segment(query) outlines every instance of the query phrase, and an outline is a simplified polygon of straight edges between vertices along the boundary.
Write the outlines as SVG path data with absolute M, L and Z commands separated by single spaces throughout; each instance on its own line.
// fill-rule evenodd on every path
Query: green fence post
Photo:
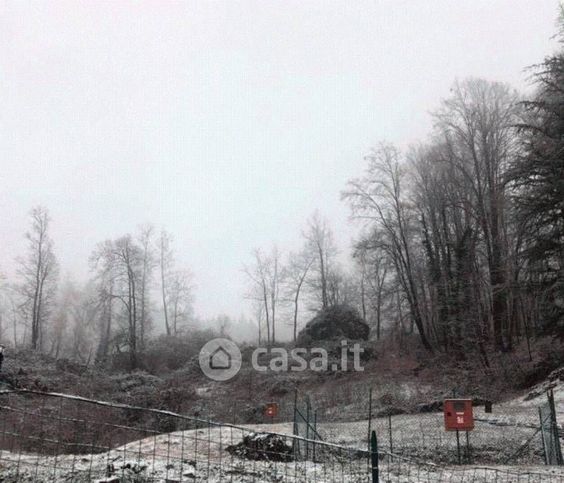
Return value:
M 556 459 L 556 465 L 563 465 L 564 461 L 561 449 L 558 429 L 556 412 L 555 408 L 553 390 L 551 389 L 548 395 L 551 417 L 551 430 L 553 434 L 554 448 Z
M 371 461 L 372 479 L 372 483 L 379 483 L 379 470 L 378 463 L 379 465 L 378 456 L 378 448 L 376 432 L 372 430 L 371 437 Z
M 545 441 L 544 428 L 544 421 L 543 419 L 541 407 L 538 407 L 540 426 L 540 431 L 543 450 L 545 462 L 546 465 L 549 465 L 548 451 L 547 450 Z

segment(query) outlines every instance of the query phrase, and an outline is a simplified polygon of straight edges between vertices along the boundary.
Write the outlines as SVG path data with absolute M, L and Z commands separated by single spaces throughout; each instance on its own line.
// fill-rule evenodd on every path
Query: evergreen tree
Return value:
M 542 322 L 546 329 L 563 331 L 564 311 L 564 49 L 554 55 L 547 57 L 542 64 L 536 66 L 535 79 L 538 89 L 533 99 L 523 103 L 526 111 L 524 120 L 520 127 L 522 138 L 522 152 L 515 164 L 512 175 L 515 189 L 519 220 L 526 240 L 524 252 L 530 283 L 539 290 L 540 299 L 543 303 Z

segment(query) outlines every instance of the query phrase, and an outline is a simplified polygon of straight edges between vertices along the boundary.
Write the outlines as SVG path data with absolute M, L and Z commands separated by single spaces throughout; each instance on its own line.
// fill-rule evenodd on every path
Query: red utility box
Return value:
M 267 403 L 265 407 L 265 415 L 268 417 L 273 418 L 277 416 L 278 414 L 278 404 L 273 402 L 271 403 Z
M 474 429 L 474 424 L 472 404 L 472 399 L 448 399 L 444 401 L 444 409 L 445 429 L 448 431 L 469 431 Z

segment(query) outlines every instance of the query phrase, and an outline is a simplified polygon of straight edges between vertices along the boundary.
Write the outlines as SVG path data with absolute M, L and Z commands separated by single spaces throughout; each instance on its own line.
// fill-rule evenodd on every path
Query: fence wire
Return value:
M 564 481 L 564 473 L 560 467 L 530 468 L 438 465 L 386 450 L 385 443 L 379 450 L 367 448 L 365 436 L 360 444 L 339 444 L 292 435 L 292 422 L 267 425 L 236 426 L 178 414 L 167 411 L 110 403 L 67 395 L 21 390 L 0 393 L 0 482 L 91 482 L 122 483 L 207 481 L 214 482 L 425 482 L 548 481 Z M 296 448 L 311 447 L 306 454 Z
M 379 481 L 388 483 L 427 482 L 464 483 L 492 482 L 501 483 L 555 483 L 564 481 L 564 471 L 559 467 L 537 467 L 533 468 L 521 467 L 507 467 L 452 465 L 441 465 L 419 461 L 395 455 L 381 455 L 385 461 L 380 463 L 379 476 Z
M 483 405 L 474 405 L 474 429 L 467 433 L 461 431 L 457 437 L 456 432 L 445 432 L 444 416 L 439 403 L 415 413 L 406 414 L 398 408 L 370 403 L 369 391 L 365 388 L 363 393 L 356 392 L 352 400 L 341 405 L 341 412 L 336 412 L 333 400 L 312 396 L 310 402 L 316 413 L 317 432 L 323 440 L 343 445 L 368 448 L 370 430 L 376 430 L 381 450 L 407 457 L 439 464 L 510 465 L 545 465 L 545 448 L 553 448 L 561 430 L 556 422 L 549 422 L 545 414 L 545 429 L 542 433 L 539 419 L 539 407 L 533 403 L 522 405 L 494 405 L 492 413 L 486 412 Z M 542 398 L 537 404 L 547 405 Z M 333 394 L 332 399 L 339 398 L 339 394 Z M 460 445 L 460 461 L 458 447 Z
M 101 402 L 73 396 L 27 391 L 0 393 L 0 468 L 1 482 L 23 481 L 84 482 L 88 481 L 129 482 L 231 481 L 346 482 L 371 482 L 368 452 L 287 434 L 261 431 L 189 417 L 165 411 Z M 294 455 L 299 443 L 313 449 L 308 457 Z

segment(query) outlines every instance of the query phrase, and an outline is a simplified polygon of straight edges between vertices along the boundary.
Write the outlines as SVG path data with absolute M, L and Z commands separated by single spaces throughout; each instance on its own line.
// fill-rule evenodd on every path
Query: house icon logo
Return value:
M 241 367 L 241 353 L 238 347 L 233 341 L 222 338 L 218 338 L 210 341 L 205 344 L 200 351 L 199 358 L 200 367 L 203 373 L 208 377 L 216 381 L 227 381 L 236 375 L 239 371 Z
M 231 354 L 225 350 L 222 346 L 216 348 L 214 352 L 210 355 L 209 366 L 211 369 L 218 370 L 227 370 L 231 368 L 232 361 L 231 358 Z

